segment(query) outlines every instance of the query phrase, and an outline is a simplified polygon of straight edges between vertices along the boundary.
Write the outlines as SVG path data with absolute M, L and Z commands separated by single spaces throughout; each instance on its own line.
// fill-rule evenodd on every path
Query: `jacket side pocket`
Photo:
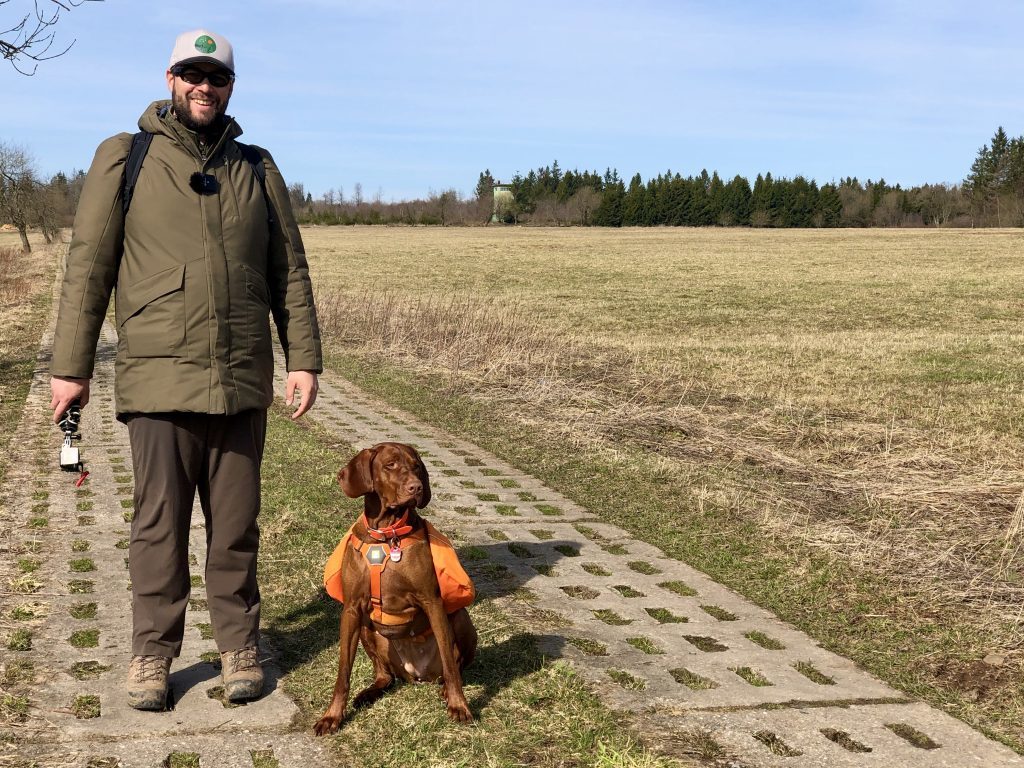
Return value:
M 269 288 L 263 276 L 253 268 L 243 265 L 246 283 L 248 349 L 254 353 L 269 352 L 272 347 L 270 323 L 270 301 Z

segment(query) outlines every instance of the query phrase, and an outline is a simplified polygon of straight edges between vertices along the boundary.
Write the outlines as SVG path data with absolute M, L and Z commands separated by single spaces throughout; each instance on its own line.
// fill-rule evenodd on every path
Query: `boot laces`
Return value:
M 139 656 L 136 660 L 136 678 L 140 681 L 149 681 L 160 680 L 165 673 L 165 657 L 157 656 Z
M 258 660 L 258 651 L 256 647 L 246 647 L 230 653 L 229 657 L 233 671 L 240 672 L 255 669 L 259 667 Z

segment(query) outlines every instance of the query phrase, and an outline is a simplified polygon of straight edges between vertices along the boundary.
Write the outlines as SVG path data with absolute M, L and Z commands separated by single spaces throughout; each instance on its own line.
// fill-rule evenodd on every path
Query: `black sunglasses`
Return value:
M 208 80 L 211 85 L 218 88 L 224 87 L 231 83 L 235 76 L 224 71 L 205 72 L 196 68 L 175 67 L 170 70 L 172 74 L 179 77 L 187 83 L 193 85 L 198 85 Z

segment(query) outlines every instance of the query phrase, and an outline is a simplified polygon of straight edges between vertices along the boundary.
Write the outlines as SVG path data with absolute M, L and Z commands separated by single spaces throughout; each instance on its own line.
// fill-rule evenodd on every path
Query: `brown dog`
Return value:
M 354 526 L 340 566 L 344 605 L 340 622 L 339 668 L 330 706 L 313 727 L 318 736 L 336 731 L 343 718 L 349 692 L 351 671 L 359 640 L 373 664 L 375 680 L 355 697 L 353 706 L 362 706 L 376 701 L 397 678 L 413 682 L 444 682 L 441 690 L 450 718 L 465 723 L 473 720 L 463 691 L 461 671 L 474 659 L 478 636 L 465 608 L 446 614 L 423 519 L 415 510 L 425 508 L 431 497 L 429 479 L 421 458 L 412 447 L 398 443 L 382 443 L 361 451 L 338 474 L 338 483 L 349 498 L 364 497 L 364 514 Z M 380 602 L 374 600 L 371 582 L 375 564 Z

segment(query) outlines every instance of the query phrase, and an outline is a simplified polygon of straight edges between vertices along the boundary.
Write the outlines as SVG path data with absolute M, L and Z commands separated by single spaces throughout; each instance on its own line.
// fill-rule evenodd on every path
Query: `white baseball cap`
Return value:
M 183 33 L 177 37 L 168 68 L 183 64 L 203 62 L 218 64 L 234 74 L 233 50 L 229 41 L 221 35 L 206 29 L 195 29 Z

